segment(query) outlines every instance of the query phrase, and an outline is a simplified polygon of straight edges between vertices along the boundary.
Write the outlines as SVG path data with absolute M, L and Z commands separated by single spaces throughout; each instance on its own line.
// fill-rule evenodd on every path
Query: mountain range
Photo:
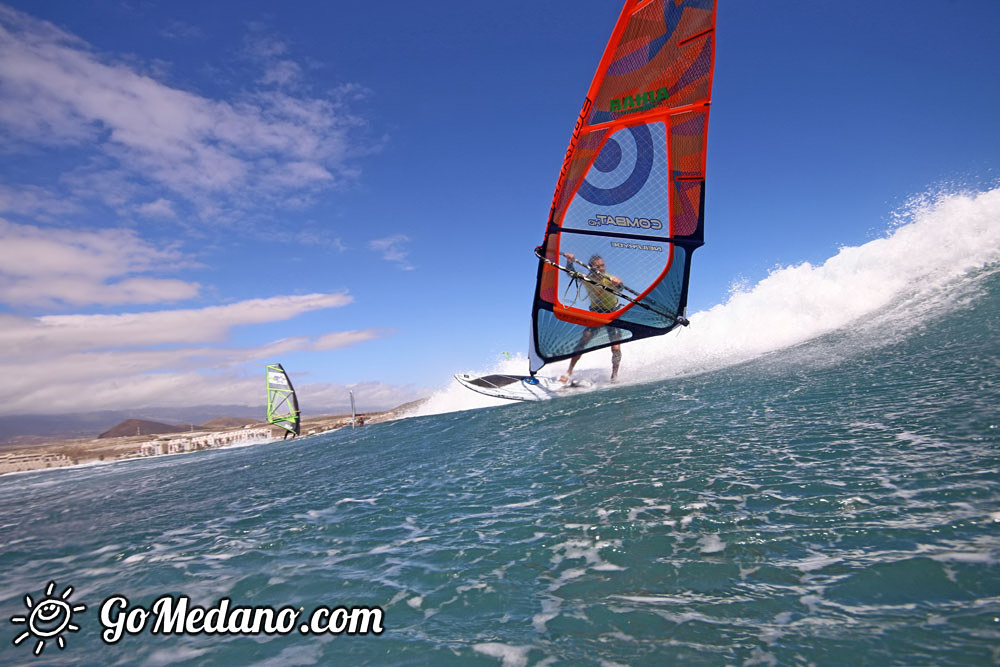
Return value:
M 237 427 L 264 419 L 265 406 L 217 405 L 198 407 L 163 408 L 148 408 L 126 411 L 103 411 L 86 413 L 44 414 L 0 416 L 0 444 L 29 444 L 56 439 L 95 437 L 111 430 L 127 420 L 153 422 L 179 431 L 190 430 L 192 424 L 199 424 L 211 428 Z M 129 432 L 122 435 L 136 435 L 134 424 Z M 180 424 L 175 427 L 170 424 Z

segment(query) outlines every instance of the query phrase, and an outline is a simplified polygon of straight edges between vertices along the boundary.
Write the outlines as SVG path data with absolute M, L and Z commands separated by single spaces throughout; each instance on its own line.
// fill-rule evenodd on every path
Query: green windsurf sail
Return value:
M 295 391 L 286 372 L 280 364 L 268 364 L 266 368 L 267 406 L 267 422 L 282 427 L 289 433 L 296 437 L 300 432 L 300 412 Z

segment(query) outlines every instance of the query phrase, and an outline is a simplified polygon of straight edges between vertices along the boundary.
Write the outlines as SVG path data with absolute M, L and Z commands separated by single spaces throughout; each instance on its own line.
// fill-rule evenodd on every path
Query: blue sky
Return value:
M 84 3 L 31 0 L 0 4 L 0 368 L 17 380 L 2 390 L 5 414 L 209 403 L 261 404 L 264 363 L 282 362 L 306 394 L 302 409 L 323 412 L 344 404 L 349 386 L 378 408 L 395 405 L 446 383 L 453 372 L 487 368 L 504 352 L 525 353 L 538 245 L 573 124 L 621 6 L 618 2 L 573 0 L 420 3 L 99 1 Z M 733 284 L 758 282 L 777 266 L 824 261 L 841 247 L 861 244 L 883 233 L 896 210 L 912 197 L 944 187 L 994 185 L 1000 161 L 999 3 L 992 0 L 819 3 L 721 0 L 718 15 L 716 65 L 709 139 L 705 245 L 694 256 L 689 312 L 724 303 Z

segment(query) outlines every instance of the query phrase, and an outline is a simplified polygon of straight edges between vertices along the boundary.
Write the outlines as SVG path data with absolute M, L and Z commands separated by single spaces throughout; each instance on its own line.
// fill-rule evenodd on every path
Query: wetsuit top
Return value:
M 586 288 L 591 301 L 590 310 L 597 312 L 607 313 L 616 311 L 619 307 L 617 295 L 612 292 L 587 282 L 583 282 Z M 614 285 L 612 281 L 612 277 L 606 274 L 601 274 L 591 273 L 588 277 L 604 286 L 608 288 L 614 289 Z

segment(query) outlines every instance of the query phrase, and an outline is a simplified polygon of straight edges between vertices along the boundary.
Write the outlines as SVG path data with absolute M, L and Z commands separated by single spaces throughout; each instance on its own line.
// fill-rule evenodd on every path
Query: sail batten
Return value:
M 665 333 L 684 323 L 692 252 L 704 242 L 705 149 L 715 46 L 715 0 L 626 0 L 579 114 L 557 182 L 543 243 L 538 248 L 539 261 L 533 310 L 530 353 L 532 374 L 545 364 L 609 345 Z

